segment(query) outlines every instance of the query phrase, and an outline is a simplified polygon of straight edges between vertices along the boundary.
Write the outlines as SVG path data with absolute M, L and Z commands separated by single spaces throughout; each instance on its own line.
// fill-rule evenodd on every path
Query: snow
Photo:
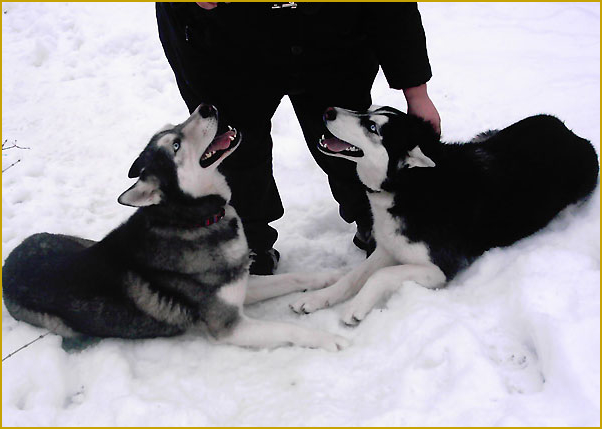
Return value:
M 258 318 L 288 321 L 337 333 L 351 339 L 354 345 L 339 353 L 293 348 L 259 351 L 211 344 L 192 335 L 142 341 L 106 340 L 79 353 L 66 354 L 57 336 L 49 335 L 2 363 L 2 423 L 6 426 L 180 426 L 291 425 L 600 426 L 600 261 L 599 191 L 589 203 L 566 210 L 544 230 L 510 247 L 491 250 L 444 289 L 431 291 L 409 282 L 383 308 L 374 310 L 357 329 L 340 325 L 341 306 L 300 317 L 287 308 L 298 294 L 251 306 L 247 313 Z M 2 250 L 3 258 L 27 236 L 39 231 L 73 234 L 99 240 L 134 211 L 115 202 L 118 195 L 133 183 L 126 175 L 130 165 L 153 132 L 168 122 L 178 123 L 188 116 L 157 37 L 153 3 L 2 3 L 2 141 L 22 147 L 3 150 L 3 170 L 19 160 L 2 175 Z M 543 112 L 558 115 L 575 132 L 600 148 L 600 4 L 596 3 L 426 3 L 420 5 L 434 74 L 428 90 L 442 117 L 443 138 L 450 141 L 467 139 L 486 129 L 503 127 L 531 114 Z M 283 255 L 279 272 L 330 270 L 359 263 L 364 255 L 350 243 L 355 229 L 340 219 L 325 178 L 309 155 L 289 101 L 284 98 L 273 121 L 275 175 L 287 212 L 275 225 L 281 234 L 276 246 Z M 2 307 L 2 357 L 46 332 L 13 320 Z M 373 90 L 374 103 L 406 109 L 402 94 L 389 88 L 380 74 Z

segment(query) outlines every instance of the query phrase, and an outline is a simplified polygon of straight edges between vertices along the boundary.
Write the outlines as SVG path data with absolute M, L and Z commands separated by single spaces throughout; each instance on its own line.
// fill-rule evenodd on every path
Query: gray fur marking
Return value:
M 128 294 L 138 308 L 156 319 L 170 324 L 184 327 L 189 326 L 192 322 L 192 318 L 188 309 L 182 305 L 167 297 L 161 295 L 150 288 L 148 283 L 132 272 L 128 272 L 124 281 Z

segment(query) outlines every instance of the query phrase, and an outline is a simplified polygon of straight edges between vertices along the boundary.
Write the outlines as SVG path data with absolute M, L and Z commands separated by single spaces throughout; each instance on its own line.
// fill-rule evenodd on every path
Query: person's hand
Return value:
M 432 125 L 437 134 L 441 135 L 441 120 L 439 114 L 432 101 L 429 97 L 426 90 L 426 83 L 417 87 L 403 89 L 403 91 L 407 101 L 408 109 L 407 113 L 424 119 Z
M 210 10 L 215 8 L 219 4 L 216 2 L 196 2 L 197 5 L 202 8 L 206 10 Z

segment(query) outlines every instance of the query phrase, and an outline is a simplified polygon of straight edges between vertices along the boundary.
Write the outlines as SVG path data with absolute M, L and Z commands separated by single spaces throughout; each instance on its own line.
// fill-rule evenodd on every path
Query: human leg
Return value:
M 353 242 L 369 254 L 374 250 L 375 244 L 370 234 L 372 223 L 369 203 L 367 199 L 364 187 L 357 177 L 355 164 L 342 159 L 328 156 L 318 150 L 317 145 L 320 138 L 326 131 L 322 117 L 327 107 L 335 106 L 355 110 L 366 110 L 371 104 L 370 88 L 373 81 L 368 77 L 364 83 L 349 86 L 355 90 L 350 91 L 346 88 L 329 88 L 319 87 L 314 90 L 289 96 L 302 129 L 303 133 L 310 152 L 322 170 L 327 174 L 332 195 L 339 204 L 339 211 L 342 218 L 349 223 L 356 222 L 358 230 Z
M 277 238 L 277 232 L 267 224 L 283 215 L 282 203 L 272 173 L 272 158 L 271 119 L 280 101 L 282 94 L 269 80 L 251 76 L 239 67 L 231 67 L 223 61 L 216 61 L 216 53 L 203 40 L 202 22 L 197 22 L 186 4 L 157 3 L 156 10 L 160 38 L 165 54 L 174 73 L 181 95 L 189 109 L 193 110 L 202 102 L 213 103 L 218 109 L 221 120 L 237 128 L 242 134 L 242 145 L 219 167 L 227 179 L 232 192 L 231 202 L 241 218 L 250 247 L 256 255 L 254 261 L 266 266 L 260 270 L 255 262 L 251 270 L 259 274 L 267 274 L 273 271 L 278 258 L 272 247 Z

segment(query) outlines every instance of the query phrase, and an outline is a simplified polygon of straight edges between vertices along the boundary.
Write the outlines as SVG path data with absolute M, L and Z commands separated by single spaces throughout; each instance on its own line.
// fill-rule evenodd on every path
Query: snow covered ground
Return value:
M 588 204 L 566 210 L 545 230 L 508 248 L 491 250 L 446 288 L 434 291 L 408 283 L 380 310 L 376 310 L 354 330 L 339 325 L 340 306 L 305 316 L 294 315 L 286 306 L 298 296 L 285 297 L 250 307 L 250 315 L 323 328 L 350 338 L 354 345 L 339 353 L 293 348 L 258 351 L 210 344 L 192 336 L 142 341 L 106 340 L 76 355 L 63 352 L 58 336 L 48 336 L 2 363 L 2 425 L 195 425 L 457 425 L 461 426 L 524 425 L 600 425 L 600 299 L 599 194 Z M 188 116 L 156 35 L 153 3 L 2 3 L 2 94 L 3 170 L 2 185 L 2 259 L 30 233 L 49 231 L 100 239 L 133 212 L 115 200 L 133 182 L 126 176 L 129 166 L 153 132 L 167 122 L 179 122 Z M 434 74 L 428 89 L 441 114 L 444 140 L 464 140 L 485 129 L 502 127 L 531 114 L 543 112 L 559 115 L 573 131 L 600 147 L 600 3 L 424 3 L 421 7 Z M 275 173 L 287 212 L 275 225 L 281 233 L 276 247 L 282 252 L 280 272 L 332 269 L 359 263 L 364 257 L 351 243 L 354 228 L 340 220 L 323 175 L 309 156 L 288 99 L 283 101 L 274 119 Z M 45 331 L 14 321 L 2 307 L 2 357 L 39 336 Z M 374 102 L 405 108 L 403 97 L 379 77 L 374 90 Z

